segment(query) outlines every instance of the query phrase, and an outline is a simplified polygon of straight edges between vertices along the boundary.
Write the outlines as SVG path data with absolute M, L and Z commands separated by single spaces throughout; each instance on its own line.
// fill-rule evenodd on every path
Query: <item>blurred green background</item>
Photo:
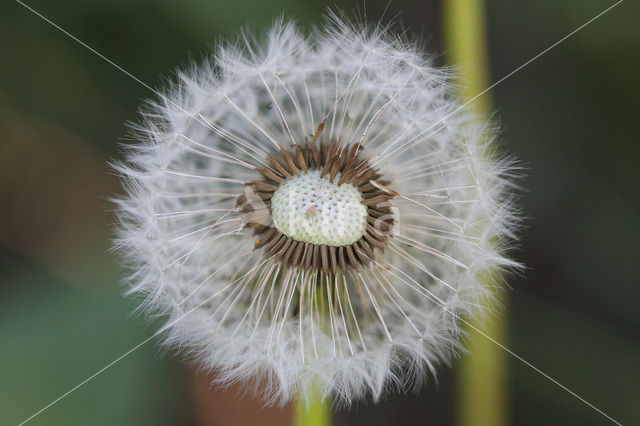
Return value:
M 502 149 L 517 156 L 528 168 L 521 205 L 529 216 L 517 257 L 529 267 L 523 277 L 513 277 L 505 319 L 509 324 L 508 347 L 624 424 L 640 424 L 640 118 L 640 43 L 640 3 L 628 0 L 491 91 L 502 130 Z M 123 298 L 119 281 L 124 274 L 114 257 L 108 254 L 111 216 L 107 198 L 120 190 L 105 161 L 119 155 L 117 147 L 126 135 L 125 121 L 135 119 L 138 103 L 151 95 L 145 88 L 14 1 L 0 4 L 0 337 L 0 424 L 17 424 L 152 334 L 155 329 L 147 320 L 131 313 L 136 302 Z M 265 26 L 282 13 L 306 25 L 319 22 L 327 4 L 318 0 L 226 1 L 203 0 L 165 1 L 29 0 L 29 5 L 152 87 L 159 87 L 175 68 L 203 56 L 219 36 L 233 36 L 241 26 Z M 178 425 L 195 423 L 192 390 L 194 373 L 178 360 L 160 350 L 154 341 L 140 348 L 34 419 L 30 424 Z M 566 0 L 539 2 L 496 0 L 488 2 L 488 22 L 492 80 L 497 80 L 603 10 L 614 1 Z M 509 358 L 510 418 L 513 425 L 606 425 L 602 416 L 513 358 Z M 377 405 L 363 404 L 336 414 L 336 425 L 419 424 L 454 425 L 453 369 L 442 367 L 436 384 L 432 379 L 419 394 L 391 396 Z M 437 1 L 383 0 L 366 2 L 339 1 L 335 4 L 347 10 L 365 10 L 369 20 L 398 16 L 400 27 L 418 35 L 443 64 L 441 3 Z

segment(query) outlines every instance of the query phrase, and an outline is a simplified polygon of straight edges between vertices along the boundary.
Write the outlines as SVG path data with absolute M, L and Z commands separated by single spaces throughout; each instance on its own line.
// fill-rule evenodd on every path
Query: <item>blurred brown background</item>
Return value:
M 510 324 L 507 346 L 624 424 L 640 424 L 640 166 L 639 3 L 628 0 L 494 89 L 492 95 L 502 129 L 502 148 L 518 157 L 528 168 L 522 204 L 529 217 L 518 256 L 529 268 L 524 277 L 512 278 L 508 312 L 503 319 Z M 136 302 L 123 298 L 119 280 L 125 275 L 108 251 L 111 215 L 107 198 L 120 190 L 105 161 L 119 157 L 118 145 L 126 135 L 125 121 L 135 119 L 138 104 L 152 93 L 17 3 L 8 0 L 0 5 L 0 343 L 0 424 L 20 422 L 152 334 L 155 329 L 147 320 L 131 314 Z M 325 2 L 285 0 L 232 2 L 207 0 L 159 1 L 30 0 L 28 4 L 154 88 L 175 68 L 203 55 L 218 36 L 231 36 L 243 25 L 262 27 L 282 13 L 306 25 L 320 22 Z M 140 348 L 34 419 L 30 424 L 166 424 L 195 424 L 202 416 L 198 403 L 209 388 L 182 363 L 159 349 L 153 341 Z M 489 49 L 494 82 L 600 12 L 614 2 L 590 0 L 563 0 L 547 2 L 493 0 L 488 2 Z M 509 358 L 510 416 L 513 425 L 605 425 L 604 418 L 513 358 Z M 377 405 L 363 404 L 337 414 L 337 425 L 416 424 L 453 425 L 455 412 L 452 378 L 456 368 L 441 367 L 437 384 L 432 379 L 419 394 L 393 395 Z M 424 38 L 426 47 L 443 62 L 441 4 L 437 1 L 400 0 L 389 3 L 386 17 L 398 16 L 400 26 Z M 379 20 L 388 3 L 384 0 L 366 2 L 337 1 L 340 8 L 365 10 L 370 21 Z

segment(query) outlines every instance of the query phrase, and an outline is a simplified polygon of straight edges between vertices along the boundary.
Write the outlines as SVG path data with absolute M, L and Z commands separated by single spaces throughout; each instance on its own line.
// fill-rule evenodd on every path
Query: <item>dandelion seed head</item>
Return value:
M 438 68 L 413 44 L 378 27 L 351 25 L 332 14 L 323 27 L 304 35 L 294 24 L 280 20 L 262 37 L 245 34 L 238 44 L 220 44 L 210 59 L 182 71 L 159 99 L 148 102 L 134 131 L 139 142 L 128 148 L 126 161 L 115 166 L 123 177 L 125 195 L 118 199 L 117 248 L 131 268 L 130 293 L 143 296 L 143 308 L 166 317 L 164 344 L 178 349 L 205 370 L 217 370 L 220 383 L 260 380 L 266 403 L 289 401 L 297 392 L 307 398 L 316 382 L 340 404 L 370 395 L 378 399 L 386 389 L 413 387 L 461 349 L 460 316 L 480 316 L 489 303 L 500 271 L 519 266 L 505 256 L 519 219 L 509 191 L 514 164 L 494 154 L 495 128 L 477 118 L 454 97 L 448 71 Z

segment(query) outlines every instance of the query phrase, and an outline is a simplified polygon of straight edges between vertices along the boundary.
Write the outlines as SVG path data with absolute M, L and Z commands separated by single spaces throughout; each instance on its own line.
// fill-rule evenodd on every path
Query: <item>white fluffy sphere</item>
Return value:
M 206 369 L 217 370 L 222 382 L 260 378 L 267 390 L 266 401 L 288 401 L 298 392 L 308 396 L 313 381 L 321 384 L 336 400 L 346 403 L 369 394 L 377 399 L 387 386 L 405 388 L 420 381 L 437 363 L 448 360 L 460 347 L 460 316 L 480 315 L 492 292 L 490 278 L 517 264 L 503 256 L 515 223 L 509 187 L 510 163 L 494 157 L 492 127 L 477 120 L 455 97 L 446 71 L 438 68 L 414 45 L 381 29 L 351 26 L 332 16 L 324 27 L 304 36 L 292 23 L 278 22 L 264 35 L 244 38 L 236 44 L 220 44 L 211 59 L 183 71 L 160 99 L 147 104 L 135 133 L 140 142 L 128 148 L 126 161 L 117 167 L 124 180 L 126 194 L 118 200 L 119 215 L 117 247 L 131 267 L 131 293 L 144 295 L 144 307 L 166 317 L 166 342 Z M 335 200 L 293 208 L 297 202 L 288 198 L 305 170 L 308 179 L 326 179 L 342 204 L 336 206 L 334 227 L 328 220 L 304 230 L 308 218 L 289 215 L 321 215 Z M 274 210 L 279 212 L 276 222 L 270 221 L 271 200 L 277 192 Z

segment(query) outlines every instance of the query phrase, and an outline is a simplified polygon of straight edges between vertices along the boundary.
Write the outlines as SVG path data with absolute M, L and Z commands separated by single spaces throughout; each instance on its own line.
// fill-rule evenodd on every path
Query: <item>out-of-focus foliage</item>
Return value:
M 638 276 L 640 229 L 640 148 L 639 57 L 640 35 L 638 3 L 627 1 L 493 89 L 494 102 L 503 131 L 504 149 L 515 154 L 528 167 L 522 204 L 529 217 L 518 256 L 530 268 L 523 277 L 514 278 L 506 318 L 510 328 L 510 348 L 624 424 L 640 424 L 637 407 L 640 400 L 640 321 Z M 118 191 L 117 179 L 110 174 L 105 160 L 118 154 L 117 143 L 126 137 L 125 121 L 135 119 L 137 106 L 151 92 L 20 5 L 9 1 L 0 5 L 0 239 L 0 366 L 0 423 L 18 423 L 148 337 L 154 329 L 130 312 L 134 304 L 121 297 L 121 271 L 107 251 L 110 219 L 108 197 Z M 172 70 L 202 56 L 217 37 L 233 35 L 239 27 L 266 25 L 282 13 L 308 24 L 319 21 L 325 5 L 319 1 L 108 1 L 32 1 L 28 4 L 152 87 L 158 87 Z M 192 418 L 189 373 L 170 355 L 161 360 L 152 341 L 101 374 L 34 420 L 33 424 L 185 424 Z M 492 80 L 503 76 L 603 10 L 611 2 L 575 0 L 537 2 L 488 1 Z M 604 418 L 517 361 L 510 358 L 512 424 L 604 424 Z M 366 405 L 339 414 L 341 424 L 390 424 L 402 417 L 405 423 L 451 424 L 453 416 L 451 372 L 442 368 L 438 387 L 432 382 L 418 396 L 394 397 L 376 406 Z M 404 27 L 423 36 L 429 50 L 440 51 L 439 2 L 401 0 L 390 3 L 385 16 L 399 15 Z M 368 19 L 379 20 L 388 2 L 366 2 Z M 355 2 L 337 3 L 350 10 Z

